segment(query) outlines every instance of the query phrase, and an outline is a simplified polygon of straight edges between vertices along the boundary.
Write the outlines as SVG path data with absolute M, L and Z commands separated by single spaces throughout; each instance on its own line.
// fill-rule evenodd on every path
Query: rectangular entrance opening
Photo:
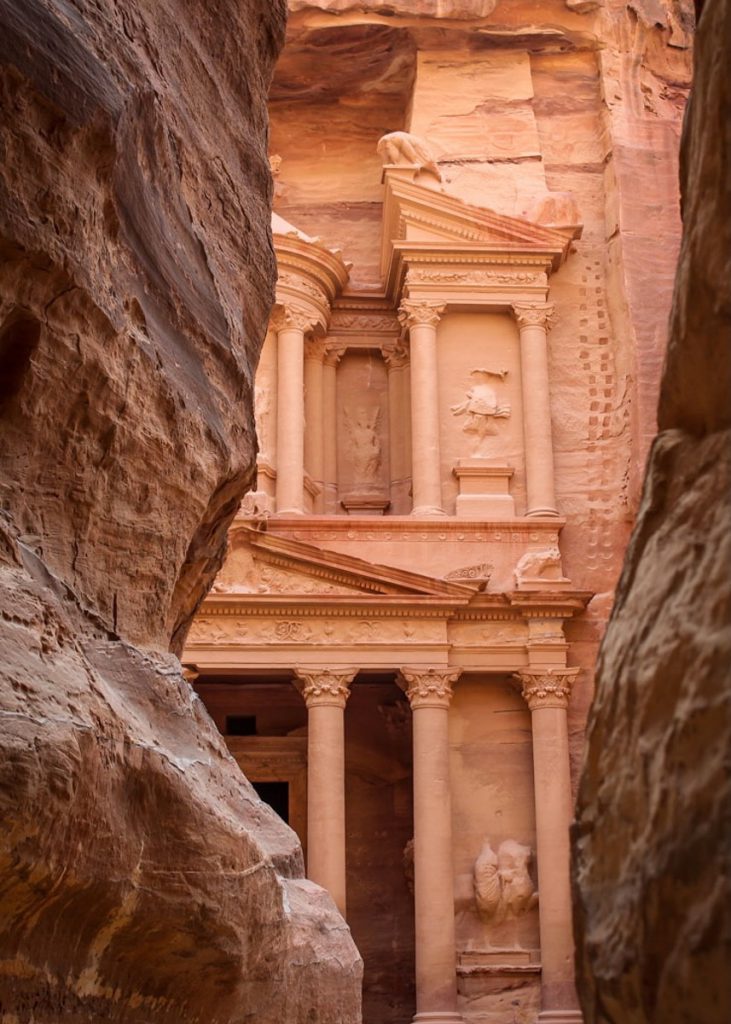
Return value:
M 266 781 L 264 782 L 252 782 L 253 787 L 261 799 L 266 803 L 287 823 L 289 823 L 289 783 L 285 781 Z

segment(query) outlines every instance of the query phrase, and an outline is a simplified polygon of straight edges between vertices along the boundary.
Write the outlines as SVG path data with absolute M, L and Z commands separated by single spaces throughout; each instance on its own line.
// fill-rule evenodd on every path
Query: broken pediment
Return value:
M 391 567 L 374 564 L 358 558 L 329 551 L 301 542 L 272 536 L 242 525 L 231 532 L 229 554 L 212 590 L 212 595 L 290 596 L 359 597 L 469 597 L 476 588 L 433 578 Z
M 382 271 L 389 294 L 398 295 L 408 269 L 412 264 L 449 264 L 453 270 L 463 266 L 469 272 L 482 263 L 504 267 L 534 268 L 545 275 L 558 268 L 567 257 L 572 239 L 580 234 L 580 225 L 555 227 L 498 213 L 486 207 L 478 207 L 446 192 L 434 176 L 425 174 L 416 167 L 386 165 L 384 169 L 384 187 L 382 250 Z

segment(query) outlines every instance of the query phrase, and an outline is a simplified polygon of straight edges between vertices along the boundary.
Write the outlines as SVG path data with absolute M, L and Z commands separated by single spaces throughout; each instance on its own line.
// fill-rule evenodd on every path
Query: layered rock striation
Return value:
M 580 987 L 586 1023 L 648 1024 L 687 1021 L 710 1024 L 731 1018 L 731 773 L 728 766 L 731 737 L 731 442 L 731 167 L 730 75 L 727 56 L 731 33 L 731 6 L 727 0 L 707 0 L 697 31 L 694 88 L 686 120 L 681 156 L 684 230 L 659 407 L 659 431 L 652 448 L 641 507 L 600 657 L 597 694 L 589 723 L 588 750 L 579 796 L 573 846 Z
M 0 650 L 0 814 L 0 1015 L 10 1021 L 312 1021 L 355 1022 L 359 1015 L 360 959 L 328 895 L 302 878 L 302 855 L 295 837 L 256 796 L 229 756 L 219 734 L 180 673 L 177 657 L 190 621 L 222 561 L 228 525 L 253 475 L 252 377 L 272 300 L 275 268 L 269 233 L 266 91 L 284 31 L 285 3 L 210 4 L 33 0 L 0 3 L 0 367 Z

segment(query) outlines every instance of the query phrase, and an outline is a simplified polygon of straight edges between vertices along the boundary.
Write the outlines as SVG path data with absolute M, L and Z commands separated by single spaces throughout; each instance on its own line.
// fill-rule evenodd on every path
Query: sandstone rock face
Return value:
M 252 377 L 273 295 L 274 263 L 269 234 L 266 89 L 283 34 L 284 3 L 207 3 L 0 3 L 1 172 L 0 177 L 0 487 L 2 495 L 0 613 L 0 799 L 4 828 L 0 856 L 0 1007 L 7 1021 L 357 1021 L 361 961 L 328 895 L 302 879 L 302 853 L 294 836 L 258 798 L 235 766 L 204 709 L 181 676 L 175 652 L 223 557 L 227 527 L 253 473 Z
M 652 448 L 641 507 L 600 658 L 597 695 L 590 721 L 588 754 L 580 790 L 574 844 L 574 877 L 582 999 L 586 1022 L 717 1022 L 731 1018 L 731 873 L 729 835 L 731 791 L 728 757 L 731 728 L 731 516 L 731 293 L 729 289 L 731 242 L 731 190 L 728 44 L 731 39 L 731 7 L 726 0 L 708 0 L 696 36 L 696 74 L 681 154 L 684 230 L 659 410 L 659 433 Z

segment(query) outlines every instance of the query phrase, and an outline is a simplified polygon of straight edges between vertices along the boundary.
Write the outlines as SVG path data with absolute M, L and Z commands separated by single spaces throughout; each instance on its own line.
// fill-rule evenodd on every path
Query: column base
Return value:
M 435 506 L 420 506 L 412 509 L 411 516 L 414 517 L 446 517 L 446 512 L 442 509 Z
M 459 1013 L 444 1011 L 438 1011 L 434 1012 L 417 1013 L 412 1020 L 412 1024 L 464 1024 L 464 1017 Z
M 583 1016 L 581 1010 L 571 1009 L 563 1010 L 543 1010 L 539 1012 L 536 1024 L 583 1024 Z
M 558 511 L 554 508 L 546 506 L 547 507 L 539 507 L 530 509 L 526 513 L 526 517 L 558 517 Z

